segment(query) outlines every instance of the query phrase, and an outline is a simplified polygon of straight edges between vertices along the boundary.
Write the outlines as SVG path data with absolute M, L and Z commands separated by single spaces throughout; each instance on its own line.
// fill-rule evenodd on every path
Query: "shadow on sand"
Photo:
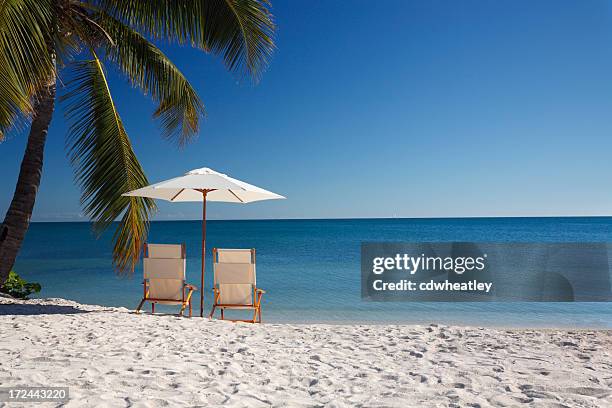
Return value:
M 89 313 L 90 311 L 80 309 L 67 305 L 52 305 L 30 304 L 0 304 L 0 315 L 30 315 L 53 314 L 74 314 Z

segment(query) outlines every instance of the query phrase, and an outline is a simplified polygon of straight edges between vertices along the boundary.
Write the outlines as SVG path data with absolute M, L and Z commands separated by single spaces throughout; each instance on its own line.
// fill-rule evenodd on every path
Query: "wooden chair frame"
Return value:
M 178 314 L 179 316 L 183 316 L 184 311 L 188 306 L 189 310 L 189 317 L 192 317 L 192 296 L 193 292 L 199 289 L 195 286 L 187 283 L 183 279 L 182 300 L 171 299 L 149 298 L 149 279 L 143 279 L 143 297 L 135 311 L 138 315 L 143 305 L 148 300 L 151 304 L 151 313 L 155 314 L 155 303 L 165 303 L 170 302 L 180 304 L 181 308 Z M 186 259 L 186 251 L 185 244 L 181 243 L 181 255 L 182 259 Z M 143 255 L 148 258 L 148 244 L 144 243 Z
M 216 309 L 219 308 L 221 320 L 226 320 L 234 322 L 260 323 L 262 322 L 261 307 L 261 300 L 266 291 L 255 286 L 253 288 L 253 297 L 254 303 L 245 305 L 239 304 L 225 304 L 219 303 L 221 293 L 217 287 L 214 285 L 212 290 L 214 294 L 212 309 L 210 313 L 209 318 L 213 317 Z M 253 309 L 253 319 L 225 319 L 224 314 L 225 309 L 232 309 L 236 310 Z M 254 266 L 256 262 L 256 252 L 253 247 L 251 250 L 251 262 Z M 217 262 L 218 256 L 218 249 L 213 247 L 213 264 Z

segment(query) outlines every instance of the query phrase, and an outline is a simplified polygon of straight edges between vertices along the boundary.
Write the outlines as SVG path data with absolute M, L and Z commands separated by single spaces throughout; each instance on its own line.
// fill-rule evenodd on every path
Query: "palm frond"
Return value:
M 273 38 L 275 28 L 269 2 L 265 0 L 196 0 L 192 1 L 172 0 L 97 0 L 99 6 L 118 19 L 155 39 L 166 39 L 193 46 L 222 56 L 228 69 L 241 75 L 250 75 L 256 82 L 268 65 L 275 46 Z
M 55 37 L 55 49 L 58 56 L 58 64 L 61 66 L 65 65 L 74 59 L 84 49 L 95 49 L 103 42 L 113 41 L 105 31 L 91 16 L 92 12 L 99 10 L 88 3 L 77 1 L 73 2 L 69 2 L 63 7 L 59 7 L 57 19 L 61 22 L 61 34 Z
M 61 99 L 67 102 L 66 111 L 67 120 L 71 123 L 67 140 L 68 155 L 74 168 L 76 179 L 83 189 L 81 199 L 84 206 L 85 213 L 93 219 L 96 231 L 100 233 L 108 228 L 115 219 L 121 218 L 114 235 L 113 263 L 120 273 L 131 273 L 138 261 L 148 229 L 148 221 L 156 206 L 152 199 L 136 197 L 124 197 L 120 194 L 148 185 L 148 181 L 136 157 L 127 134 L 113 102 L 102 65 L 95 55 L 93 60 L 76 62 L 71 65 L 70 78 L 67 84 L 67 92 Z
M 2 0 L 0 4 L 0 135 L 12 126 L 17 119 L 29 114 L 31 110 L 29 97 L 55 76 L 53 57 L 50 53 L 47 44 L 51 41 L 52 35 L 53 9 L 51 0 Z
M 26 114 L 31 111 L 31 107 L 30 100 L 26 91 L 21 87 L 16 75 L 7 62 L 4 55 L 0 53 L 0 141 L 4 140 L 5 134 L 14 126 L 21 122 L 20 118 L 24 118 Z
M 200 117 L 205 115 L 204 105 L 191 85 L 182 73 L 167 57 L 162 51 L 140 34 L 117 20 L 104 13 L 100 13 L 96 16 L 99 24 L 114 42 L 106 42 L 105 50 L 107 58 L 117 65 L 133 86 L 137 86 L 159 103 L 158 107 L 154 113 L 154 117 L 160 119 L 165 138 L 176 138 L 180 146 L 185 144 L 199 129 Z

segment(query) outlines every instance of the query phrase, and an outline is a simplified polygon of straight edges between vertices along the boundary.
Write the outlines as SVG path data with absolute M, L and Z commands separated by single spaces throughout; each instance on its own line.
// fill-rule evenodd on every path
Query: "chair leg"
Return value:
M 189 316 L 191 319 L 192 315 L 192 307 L 191 298 L 189 301 Z
M 221 320 L 224 320 L 224 310 L 225 309 L 221 308 Z
M 256 323 L 257 318 L 258 314 L 258 310 L 259 309 L 255 308 L 253 316 L 253 318 L 252 322 L 255 323 Z
M 209 316 L 209 318 L 212 318 L 214 315 L 214 313 L 216 309 L 216 305 L 213 305 L 211 312 Z
M 141 309 L 143 305 L 146 300 L 144 297 L 139 304 L 135 311 L 135 313 L 140 313 L 140 309 Z
M 152 301 L 151 306 L 152 314 L 156 313 L 155 312 L 155 303 L 153 302 Z
M 261 311 L 261 307 L 258 308 L 258 312 L 259 318 L 258 323 L 261 323 L 262 322 Z

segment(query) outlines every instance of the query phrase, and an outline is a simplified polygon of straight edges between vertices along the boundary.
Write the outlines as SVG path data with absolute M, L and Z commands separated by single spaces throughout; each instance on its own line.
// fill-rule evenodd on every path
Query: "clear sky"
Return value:
M 194 85 L 206 104 L 209 115 L 196 141 L 182 150 L 161 139 L 159 128 L 151 119 L 153 104 L 118 75 L 111 75 L 111 90 L 139 158 L 151 182 L 177 176 L 193 168 L 209 167 L 287 196 L 287 200 L 244 205 L 212 204 L 208 209 L 210 218 L 442 217 L 457 216 L 610 215 L 612 210 L 612 3 L 605 1 L 423 1 L 272 1 L 278 27 L 277 51 L 260 85 L 239 84 L 217 58 L 187 48 L 163 47 Z M 62 109 L 57 109 L 48 138 L 43 179 L 33 220 L 48 221 L 82 220 L 79 195 L 64 149 L 65 126 Z M 13 192 L 26 139 L 20 134 L 0 144 L 0 217 L 4 216 Z M 157 219 L 198 219 L 201 211 L 199 204 L 160 204 Z

